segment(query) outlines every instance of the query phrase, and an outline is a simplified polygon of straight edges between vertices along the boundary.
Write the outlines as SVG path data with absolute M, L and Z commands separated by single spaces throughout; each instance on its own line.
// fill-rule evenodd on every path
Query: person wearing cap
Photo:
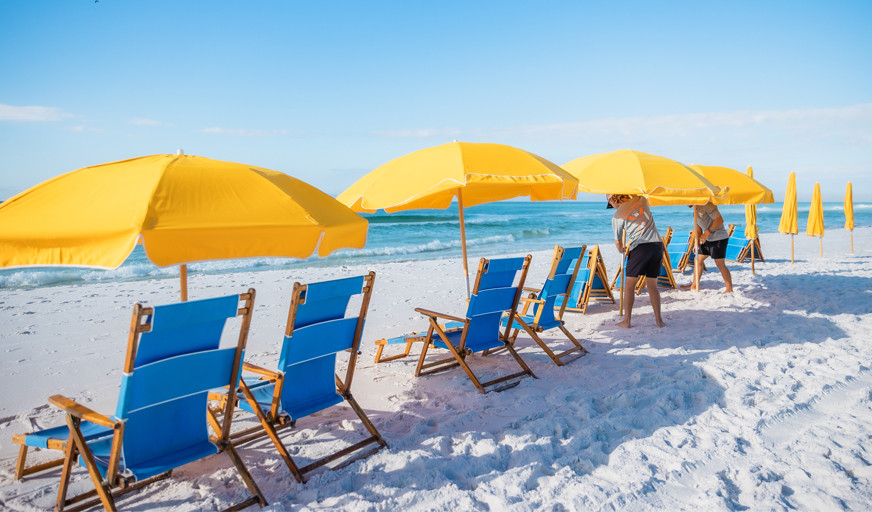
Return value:
M 643 196 L 611 194 L 607 196 L 607 208 L 616 208 L 612 221 L 616 247 L 619 252 L 623 253 L 625 248 L 624 241 L 626 234 L 628 252 L 625 277 L 622 284 L 626 311 L 624 319 L 616 325 L 630 329 L 632 311 L 634 303 L 636 284 L 641 275 L 645 277 L 651 304 L 654 313 L 655 323 L 659 328 L 664 326 L 661 316 L 661 307 L 657 279 L 662 264 L 663 250 L 662 242 L 649 207 L 648 201 Z
M 693 280 L 690 285 L 682 285 L 681 289 L 699 291 L 699 285 L 703 269 L 703 262 L 707 257 L 711 256 L 720 272 L 725 284 L 724 294 L 732 292 L 731 274 L 725 263 L 725 258 L 729 237 L 724 225 L 724 221 L 716 205 L 709 202 L 704 205 L 692 206 L 694 210 L 694 233 L 699 242 L 699 246 L 694 263 L 694 271 Z

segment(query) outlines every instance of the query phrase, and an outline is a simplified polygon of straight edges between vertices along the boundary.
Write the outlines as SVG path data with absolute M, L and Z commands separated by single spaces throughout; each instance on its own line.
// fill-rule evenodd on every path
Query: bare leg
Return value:
M 664 327 L 665 325 L 661 317 L 661 306 L 660 295 L 657 282 L 657 278 L 646 277 L 646 283 L 652 308 L 654 313 L 656 327 Z
M 694 270 L 693 281 L 691 285 L 682 285 L 680 288 L 684 290 L 688 290 L 699 291 L 699 285 L 703 268 L 703 261 L 709 256 L 697 254 L 694 265 Z
M 631 315 L 635 297 L 635 290 L 638 279 L 638 276 L 634 277 L 626 277 L 623 280 L 624 309 L 625 313 L 624 319 L 616 325 L 620 327 L 629 328 L 631 327 Z
M 726 288 L 724 293 L 732 293 L 732 285 L 731 274 L 725 263 L 725 259 L 714 259 L 716 265 L 720 271 L 725 283 Z

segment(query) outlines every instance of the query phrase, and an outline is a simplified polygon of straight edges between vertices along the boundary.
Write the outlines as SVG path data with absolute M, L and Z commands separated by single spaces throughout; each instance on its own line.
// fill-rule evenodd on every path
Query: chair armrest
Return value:
M 48 398 L 48 402 L 63 410 L 68 414 L 72 415 L 89 422 L 113 429 L 120 428 L 120 423 L 104 415 L 98 413 L 62 395 L 54 395 Z
M 525 287 L 523 287 L 522 290 L 532 292 L 537 294 L 541 292 L 541 289 Z
M 453 316 L 424 309 L 420 308 L 416 308 L 415 311 L 429 317 L 434 318 L 440 318 L 449 320 L 453 321 L 464 322 L 467 320 L 466 319 Z
M 277 379 L 280 375 L 280 373 L 274 370 L 270 370 L 247 362 L 243 362 L 243 370 L 258 374 L 272 379 Z
M 546 300 L 529 297 L 520 297 L 518 301 L 522 301 L 526 303 L 544 303 L 545 301 Z

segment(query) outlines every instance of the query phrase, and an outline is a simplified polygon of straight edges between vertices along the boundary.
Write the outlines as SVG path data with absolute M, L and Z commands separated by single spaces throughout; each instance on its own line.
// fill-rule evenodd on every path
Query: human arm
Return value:
M 719 229 L 724 226 L 724 221 L 718 210 L 716 208 L 712 208 L 713 211 L 707 212 L 712 221 L 707 230 L 700 234 L 700 239 L 701 243 L 705 242 L 713 233 Z M 700 229 L 697 225 L 694 229 Z

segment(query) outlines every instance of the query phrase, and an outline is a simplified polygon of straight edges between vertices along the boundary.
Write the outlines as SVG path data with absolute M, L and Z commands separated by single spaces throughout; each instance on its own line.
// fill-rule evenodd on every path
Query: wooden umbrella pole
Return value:
M 188 300 L 187 281 L 187 265 L 183 263 L 180 267 L 180 285 L 181 301 L 184 302 Z
M 622 261 L 620 270 L 622 278 L 621 283 L 619 311 L 619 316 L 624 316 L 624 297 L 627 279 L 627 275 L 625 266 L 628 252 L 626 242 L 626 229 L 622 235 L 622 241 L 624 250 L 622 254 Z
M 853 235 L 853 230 L 850 231 L 851 245 L 851 254 L 855 253 L 854 252 Z
M 791 234 L 791 262 L 793 265 L 794 261 L 794 234 Z
M 822 238 L 823 237 L 819 237 L 820 247 L 820 256 L 822 259 L 823 255 Z
M 467 298 L 470 298 L 471 294 L 470 289 L 467 256 L 467 251 L 465 229 L 464 213 L 462 195 L 462 189 L 458 189 L 457 195 L 458 199 L 459 216 L 462 250 L 463 267 L 467 293 Z
M 757 238 L 756 238 L 752 240 L 751 247 L 751 251 L 752 271 L 752 275 L 755 275 L 755 260 L 756 244 Z

